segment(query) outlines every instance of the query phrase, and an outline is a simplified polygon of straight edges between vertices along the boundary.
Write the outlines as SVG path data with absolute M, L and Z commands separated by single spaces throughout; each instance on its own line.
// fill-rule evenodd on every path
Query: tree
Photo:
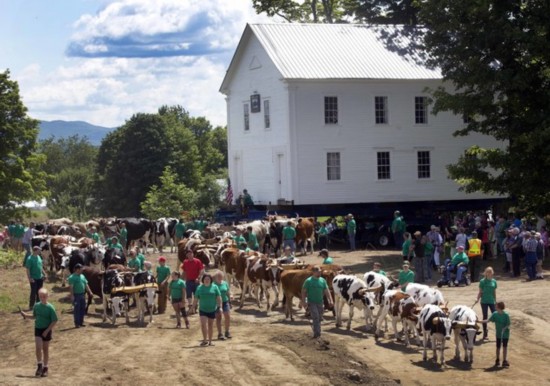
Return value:
M 500 148 L 482 148 L 474 144 L 455 164 L 447 166 L 450 176 L 462 185 L 462 189 L 468 192 L 478 191 L 499 194 L 516 198 L 521 206 L 542 213 L 550 212 L 550 180 L 545 177 L 550 167 L 550 54 L 548 48 L 548 37 L 550 33 L 550 3 L 542 0 L 524 1 L 428 0 L 422 7 L 420 17 L 426 25 L 423 38 L 426 50 L 429 55 L 428 65 L 440 68 L 446 85 L 432 91 L 435 98 L 434 112 L 449 111 L 469 118 L 466 126 L 457 130 L 454 135 L 463 136 L 475 133 L 491 136 L 503 142 Z
M 160 186 L 154 184 L 147 193 L 145 199 L 141 204 L 141 210 L 145 216 L 149 218 L 172 217 L 178 218 L 183 210 L 193 213 L 197 212 L 197 200 L 198 194 L 193 190 L 185 186 L 185 184 L 177 182 L 177 175 L 168 165 L 164 170 L 160 180 Z
M 93 200 L 94 172 L 98 147 L 93 146 L 86 137 L 75 136 L 57 139 L 53 137 L 39 142 L 39 151 L 46 156 L 46 162 L 43 169 L 48 175 L 47 181 L 50 192 L 47 202 L 48 208 L 55 217 L 68 217 L 74 220 L 84 220 L 89 218 L 95 211 Z
M 22 102 L 19 93 L 19 87 L 17 82 L 10 79 L 10 72 L 7 70 L 0 74 L 0 222 L 5 222 L 14 217 L 21 217 L 30 211 L 21 206 L 25 201 L 40 200 L 47 196 L 46 174 L 41 168 L 45 161 L 45 156 L 37 153 L 36 149 L 38 132 L 38 121 L 30 118 L 27 114 L 27 109 Z
M 289 22 L 311 22 L 316 23 L 320 22 L 329 23 L 342 22 L 344 14 L 343 4 L 348 0 L 308 0 L 304 1 L 284 0 L 252 0 L 253 6 L 257 14 L 266 13 L 269 17 L 278 16 Z

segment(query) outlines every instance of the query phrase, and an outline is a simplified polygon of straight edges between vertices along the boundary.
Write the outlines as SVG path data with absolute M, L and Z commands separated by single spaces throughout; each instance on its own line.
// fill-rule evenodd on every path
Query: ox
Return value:
M 313 254 L 315 237 L 314 239 L 314 218 L 300 218 L 297 220 L 296 231 L 296 247 L 302 246 L 302 254 L 306 256 L 307 251 L 308 241 L 311 247 L 311 254 Z
M 246 259 L 246 271 L 244 277 L 243 286 L 241 294 L 241 299 L 240 308 L 243 307 L 245 295 L 251 283 L 254 285 L 254 294 L 258 307 L 261 308 L 259 293 L 260 287 L 266 296 L 267 303 L 266 312 L 269 313 L 270 307 L 270 299 L 269 290 L 270 286 L 274 290 L 275 300 L 273 306 L 274 309 L 278 304 L 280 280 L 282 268 L 278 267 L 276 263 L 274 265 L 267 257 L 256 255 L 254 255 Z
M 122 273 L 112 269 L 107 269 L 102 276 L 102 282 L 103 314 L 103 322 L 107 321 L 107 312 L 109 301 L 112 305 L 112 312 L 111 321 L 113 325 L 116 323 L 116 318 L 121 315 L 121 312 L 124 312 L 126 317 L 126 323 L 129 323 L 128 302 L 128 294 L 121 292 L 115 292 L 115 288 L 126 286 L 124 285 L 132 286 L 132 273 Z
M 430 288 L 429 286 L 417 283 L 411 283 L 407 285 L 405 292 L 414 299 L 418 306 L 422 307 L 429 304 L 434 305 L 441 306 L 445 311 L 449 311 L 443 306 L 445 302 L 442 293 L 438 289 Z
M 143 245 L 145 252 L 148 253 L 148 247 L 151 234 L 154 232 L 154 226 L 152 222 L 146 219 L 142 218 L 124 218 L 116 220 L 116 224 L 120 227 L 123 222 L 126 226 L 128 234 L 127 237 L 127 245 L 123 246 L 125 250 L 129 249 L 131 243 L 137 241 L 141 241 Z
M 332 286 L 334 291 L 335 299 L 336 326 L 340 328 L 342 321 L 342 312 L 344 303 L 349 306 L 349 316 L 347 325 L 347 329 L 350 329 L 353 316 L 354 308 L 363 309 L 365 319 L 366 329 L 368 329 L 372 318 L 372 313 L 375 301 L 373 292 L 378 290 L 378 288 L 373 288 L 369 289 L 364 281 L 352 275 L 339 274 L 332 280 Z
M 394 301 L 391 312 L 393 329 L 395 333 L 394 339 L 398 340 L 397 327 L 397 322 L 401 321 L 403 328 L 403 334 L 405 339 L 406 347 L 410 346 L 409 331 L 412 331 L 418 345 L 420 345 L 420 340 L 416 326 L 418 319 L 418 314 L 420 311 L 414 299 L 405 294 L 405 296 L 398 301 Z M 394 291 L 397 293 L 393 296 L 398 296 L 401 291 Z
M 227 248 L 222 251 L 220 255 L 220 259 L 222 267 L 227 279 L 227 281 L 230 285 L 234 282 L 237 282 L 240 287 L 242 288 L 247 267 L 247 259 L 244 252 L 238 249 L 234 248 Z
M 438 305 L 428 304 L 422 308 L 418 320 L 417 327 L 422 332 L 423 338 L 423 360 L 427 361 L 427 353 L 428 339 L 431 339 L 431 345 L 433 352 L 433 359 L 437 364 L 437 352 L 438 342 L 440 345 L 441 366 L 444 364 L 444 357 L 445 341 L 451 339 L 452 322 Z
M 156 288 L 147 288 L 140 291 L 137 295 L 138 321 L 143 324 L 146 310 L 149 314 L 149 323 L 153 323 L 153 313 L 155 301 L 157 290 Z M 134 275 L 134 285 L 141 285 L 151 283 L 156 283 L 156 280 L 154 276 L 147 272 L 141 272 Z
M 465 353 L 464 361 L 472 363 L 473 361 L 473 353 L 476 336 L 480 334 L 477 315 L 470 307 L 460 305 L 452 308 L 448 318 L 451 320 L 455 341 L 455 355 L 456 359 L 460 359 L 460 342 L 462 343 Z
M 171 248 L 171 252 L 173 252 L 174 246 L 175 226 L 178 220 L 173 218 L 160 218 L 153 223 L 154 230 L 153 235 L 153 243 L 155 248 L 161 253 L 166 242 L 169 242 Z

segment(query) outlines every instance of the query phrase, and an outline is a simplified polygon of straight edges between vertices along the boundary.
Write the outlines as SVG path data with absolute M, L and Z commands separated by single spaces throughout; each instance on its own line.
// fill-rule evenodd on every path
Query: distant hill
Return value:
M 64 138 L 76 135 L 82 137 L 86 136 L 89 140 L 91 144 L 99 146 L 106 134 L 113 130 L 113 128 L 111 128 L 93 125 L 83 121 L 68 121 L 57 120 L 53 121 L 40 121 L 40 127 L 39 140 L 47 139 L 53 136 L 57 138 Z

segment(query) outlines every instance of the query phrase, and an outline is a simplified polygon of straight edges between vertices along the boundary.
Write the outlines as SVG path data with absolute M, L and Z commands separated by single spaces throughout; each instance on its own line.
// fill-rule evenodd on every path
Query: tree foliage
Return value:
M 20 205 L 27 201 L 43 199 L 47 194 L 46 181 L 46 174 L 41 168 L 45 161 L 45 157 L 36 151 L 38 128 L 38 122 L 27 115 L 27 109 L 22 102 L 19 93 L 19 87 L 17 82 L 10 79 L 10 72 L 7 70 L 0 74 L 0 222 L 6 222 L 9 218 L 21 217 L 29 211 Z
M 47 205 L 54 217 L 68 217 L 74 220 L 85 220 L 95 213 L 95 208 L 93 200 L 94 174 L 97 151 L 97 147 L 93 146 L 86 137 L 76 135 L 68 138 L 61 138 L 57 139 L 53 137 L 39 142 L 39 151 L 47 157 L 43 169 L 48 175 L 47 182 L 50 194 L 47 200 Z
M 270 16 L 277 16 L 289 22 L 335 23 L 344 21 L 344 5 L 348 0 L 308 0 L 304 1 L 288 0 L 252 0 L 253 7 L 258 14 L 264 13 Z

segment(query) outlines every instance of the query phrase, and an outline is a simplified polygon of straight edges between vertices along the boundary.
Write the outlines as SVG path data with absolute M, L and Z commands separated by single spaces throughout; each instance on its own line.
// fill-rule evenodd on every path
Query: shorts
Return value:
M 230 312 L 230 302 L 228 301 L 224 301 L 226 302 L 222 302 L 222 307 L 220 308 L 218 307 L 216 311 L 225 313 Z
M 501 345 L 501 343 L 504 348 L 507 348 L 509 339 L 506 338 L 504 339 L 497 338 L 496 341 L 497 350 L 498 349 L 500 349 Z
M 195 293 L 198 286 L 198 284 L 194 281 L 196 280 L 190 280 L 186 281 L 186 293 L 187 299 L 190 299 Z
M 200 316 L 204 316 L 210 319 L 215 319 L 216 317 L 216 312 L 208 312 L 200 311 L 199 309 L 199 314 Z
M 182 301 L 182 299 L 176 299 L 172 298 L 171 301 L 172 305 L 173 304 L 181 303 Z
M 43 337 L 43 332 L 48 328 L 35 328 L 34 336 L 42 338 L 43 341 L 51 341 L 52 337 L 52 331 L 49 332 L 46 337 Z

